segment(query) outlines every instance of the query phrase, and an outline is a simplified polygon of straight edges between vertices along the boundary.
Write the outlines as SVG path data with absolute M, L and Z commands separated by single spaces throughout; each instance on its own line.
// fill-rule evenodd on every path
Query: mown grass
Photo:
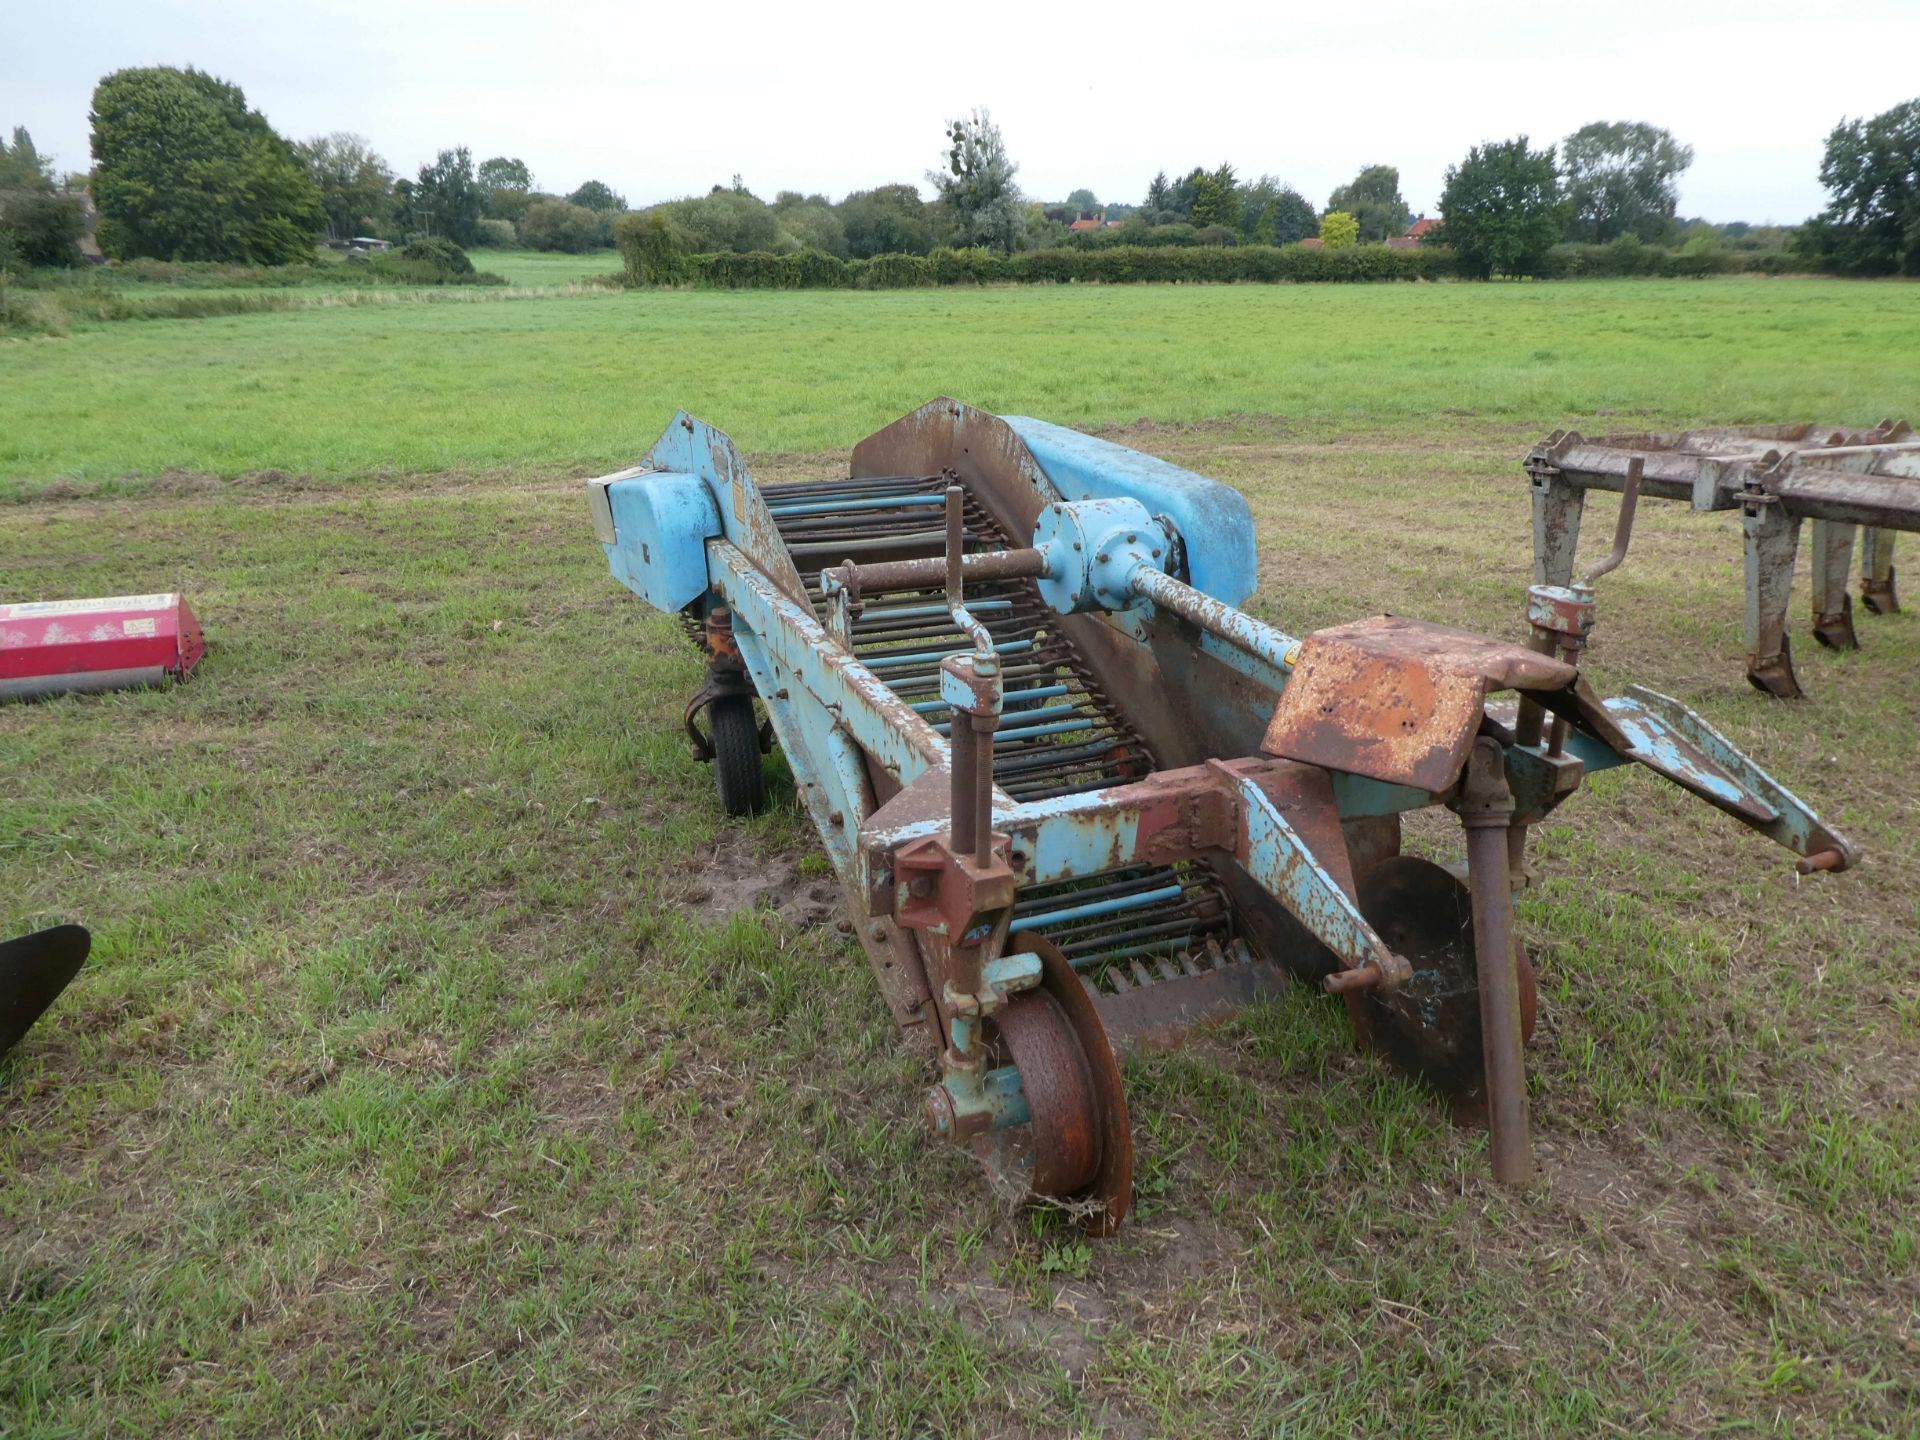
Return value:
M 774 813 L 729 825 L 676 729 L 699 665 L 681 637 L 609 580 L 563 464 L 482 476 L 205 479 L 130 497 L 39 497 L 0 513 L 0 594 L 55 597 L 178 584 L 195 599 L 214 647 L 195 681 L 169 693 L 76 697 L 0 711 L 0 935 L 62 917 L 93 925 L 97 951 L 73 989 L 0 1070 L 0 1434 L 1208 1434 L 1913 1433 L 1920 1408 L 1914 1333 L 1920 1193 L 1918 783 L 1911 776 L 1920 624 L 1862 618 L 1868 652 L 1801 657 L 1811 703 L 1767 703 L 1740 681 L 1738 536 L 1724 518 L 1648 506 L 1627 567 L 1606 582 L 1592 670 L 1604 690 L 1635 679 L 1687 699 L 1856 835 L 1870 856 L 1858 873 L 1797 882 L 1781 854 L 1647 777 L 1603 775 L 1546 828 L 1522 926 L 1542 977 L 1543 1021 L 1531 1055 L 1543 1181 L 1524 1196 L 1490 1188 L 1482 1139 L 1350 1046 L 1338 1007 L 1302 991 L 1129 1073 L 1141 1186 L 1131 1229 L 1091 1247 L 1050 1216 L 1003 1211 L 966 1158 L 926 1139 L 916 1116 L 924 1069 L 899 1048 L 780 765 Z M 1512 634 L 1529 565 L 1520 454 L 1558 415 L 1414 416 L 1389 393 L 1373 426 L 1333 380 L 1316 411 L 1131 427 L 1123 437 L 1242 486 L 1261 530 L 1261 612 L 1297 631 L 1385 609 Z M 1840 402 L 1857 356 L 1829 344 L 1773 412 L 1863 419 L 1894 407 Z M 413 399 L 420 422 L 471 403 L 458 374 Z M 831 459 L 763 459 L 764 478 L 825 474 Z M 858 411 L 865 396 L 823 388 L 822 414 Z M 1442 824 L 1411 837 L 1437 853 L 1458 845 Z M 883 310 L 868 343 L 902 348 Z M 739 409 L 765 402 L 745 369 Z
M 628 463 L 679 405 L 714 418 L 748 450 L 813 452 L 845 443 L 938 393 L 962 394 L 990 408 L 1090 425 L 1238 413 L 1286 416 L 1326 433 L 1355 425 L 1451 428 L 1484 416 L 1560 424 L 1614 411 L 1613 429 L 1653 416 L 1730 420 L 1905 413 L 1920 387 L 1920 287 L 1784 279 L 1712 282 L 1599 282 L 1485 286 L 1114 287 L 881 293 L 628 293 L 502 305 L 347 308 L 75 332 L 68 338 L 0 345 L 0 494 L 21 494 L 50 483 L 123 489 L 171 469 L 228 475 L 272 469 L 327 478 L 529 465 L 576 468 Z
M 471 252 L 477 267 L 502 275 L 511 285 L 553 287 L 570 285 L 621 275 L 622 259 L 616 250 L 595 251 L 584 254 L 569 254 L 528 250 L 501 250 L 484 249 Z

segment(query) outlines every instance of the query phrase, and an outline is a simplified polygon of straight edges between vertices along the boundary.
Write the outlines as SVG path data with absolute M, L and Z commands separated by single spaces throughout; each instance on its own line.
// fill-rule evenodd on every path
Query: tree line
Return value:
M 99 248 L 107 256 L 279 265 L 312 261 L 316 240 L 435 238 L 461 247 L 515 245 L 580 252 L 609 246 L 622 225 L 663 254 L 819 254 L 842 261 L 980 248 L 1005 256 L 1064 247 L 1362 245 L 1402 240 L 1414 219 L 1393 165 L 1368 164 L 1317 208 L 1296 188 L 1270 173 L 1245 180 L 1230 163 L 1153 176 L 1139 202 L 1101 203 L 1092 190 L 1078 188 L 1057 204 L 1027 197 L 1000 127 L 981 109 L 948 123 L 939 164 L 925 174 L 932 201 L 913 183 L 885 184 L 840 198 L 784 190 L 765 202 L 741 181 L 648 208 L 642 226 L 613 187 L 592 179 L 563 194 L 541 190 L 526 163 L 508 155 L 475 162 L 467 146 L 447 147 L 409 179 L 399 175 L 362 137 L 343 132 L 294 143 L 276 133 L 238 86 L 191 68 L 141 67 L 108 74 L 92 96 L 92 170 L 61 183 L 23 129 L 0 141 L 0 266 L 73 264 L 92 204 Z M 1833 198 L 1822 214 L 1791 232 L 1677 219 L 1677 185 L 1694 153 L 1665 129 L 1643 122 L 1595 122 L 1540 150 L 1525 136 L 1476 146 L 1446 173 L 1437 226 L 1418 238 L 1453 250 L 1459 273 L 1475 276 L 1563 273 L 1550 254 L 1562 245 L 1776 248 L 1812 267 L 1850 274 L 1920 274 L 1920 99 L 1868 119 L 1844 120 L 1828 137 L 1820 178 Z

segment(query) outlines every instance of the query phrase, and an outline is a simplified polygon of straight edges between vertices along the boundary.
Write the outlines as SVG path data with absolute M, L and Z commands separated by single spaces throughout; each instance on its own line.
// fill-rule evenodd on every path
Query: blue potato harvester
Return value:
M 924 1112 L 936 1134 L 971 1147 L 998 1186 L 1068 1208 L 1096 1235 L 1120 1225 L 1131 1195 L 1132 1137 L 1118 1057 L 1232 1012 L 1298 978 L 1342 996 L 1359 1039 L 1487 1119 L 1495 1177 L 1518 1184 L 1532 1174 L 1522 1050 L 1535 1014 L 1532 968 L 1515 932 L 1511 893 L 1527 879 L 1527 833 L 1598 769 L 1647 766 L 1798 855 L 1803 872 L 1843 870 L 1858 858 L 1852 845 L 1703 720 L 1672 700 L 1639 688 L 1601 700 L 1576 665 L 1595 613 L 1591 581 L 1623 556 L 1633 507 L 1624 505 L 1615 551 L 1577 584 L 1536 585 L 1528 595 L 1529 645 L 1385 615 L 1294 637 L 1235 608 L 1255 589 L 1254 524 L 1238 492 L 1160 460 L 1038 419 L 996 416 L 940 398 L 859 443 L 847 477 L 761 488 L 726 435 L 682 412 L 637 466 L 587 483 L 593 525 L 614 575 L 657 610 L 682 614 L 709 661 L 685 722 L 730 814 L 763 804 L 762 752 L 778 742 L 834 866 L 885 1003 L 935 1069 Z M 1401 815 L 1429 806 L 1453 811 L 1465 830 L 1463 871 L 1401 853 Z

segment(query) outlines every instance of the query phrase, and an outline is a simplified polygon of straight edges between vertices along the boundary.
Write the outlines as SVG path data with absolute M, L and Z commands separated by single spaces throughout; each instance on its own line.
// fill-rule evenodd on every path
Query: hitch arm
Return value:
M 1629 686 L 1625 695 L 1606 699 L 1603 709 L 1627 744 L 1623 748 L 1578 731 L 1571 746 L 1591 771 L 1626 763 L 1638 763 L 1703 799 L 1802 858 L 1799 873 L 1846 870 L 1860 860 L 1858 848 L 1699 715 L 1672 698 L 1639 686 Z

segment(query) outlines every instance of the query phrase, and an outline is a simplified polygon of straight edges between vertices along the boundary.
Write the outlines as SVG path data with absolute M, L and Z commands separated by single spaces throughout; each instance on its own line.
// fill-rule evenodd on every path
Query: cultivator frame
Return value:
M 1593 616 L 1591 587 L 1535 587 L 1531 648 L 1388 616 L 1295 638 L 1238 610 L 1256 578 L 1252 518 L 1238 492 L 1148 456 L 1038 420 L 993 415 L 941 398 L 858 444 L 844 479 L 760 489 L 727 436 L 682 412 L 638 467 L 587 482 L 593 525 L 614 574 L 659 610 L 681 613 L 738 657 L 844 886 L 857 931 L 893 1016 L 940 1067 L 925 1113 L 936 1134 L 970 1145 L 1000 1185 L 1071 1208 L 1096 1235 L 1119 1225 L 1131 1191 L 1131 1132 L 1117 1058 L 1133 1045 L 1165 1043 L 1302 977 L 1344 997 L 1360 1038 L 1488 1116 L 1495 1176 L 1516 1183 L 1531 1174 L 1522 1049 L 1533 1011 L 1531 967 L 1514 934 L 1511 891 L 1526 878 L 1526 835 L 1593 771 L 1633 762 L 1654 769 L 1798 854 L 1805 870 L 1845 869 L 1854 847 L 1696 716 L 1651 691 L 1601 701 L 1574 664 Z M 1434 805 L 1454 811 L 1466 830 L 1466 880 L 1400 852 L 1400 815 Z M 1517 691 L 1511 712 L 1487 697 Z
M 1586 438 L 1575 432 L 1556 430 L 1530 452 L 1525 462 L 1532 498 L 1536 583 L 1565 586 L 1571 577 L 1585 497 L 1589 489 L 1620 491 L 1637 468 L 1642 497 L 1686 501 L 1699 511 L 1738 511 L 1745 548 L 1747 678 L 1754 687 L 1777 698 L 1804 696 L 1792 659 L 1787 619 L 1802 520 L 1812 521 L 1812 629 L 1818 643 L 1832 650 L 1860 649 L 1848 587 L 1856 529 L 1862 531 L 1861 598 L 1868 612 L 1881 616 L 1899 611 L 1894 565 L 1894 532 L 1920 530 L 1920 438 L 1905 421 L 1884 420 L 1870 429 L 1801 424 Z

